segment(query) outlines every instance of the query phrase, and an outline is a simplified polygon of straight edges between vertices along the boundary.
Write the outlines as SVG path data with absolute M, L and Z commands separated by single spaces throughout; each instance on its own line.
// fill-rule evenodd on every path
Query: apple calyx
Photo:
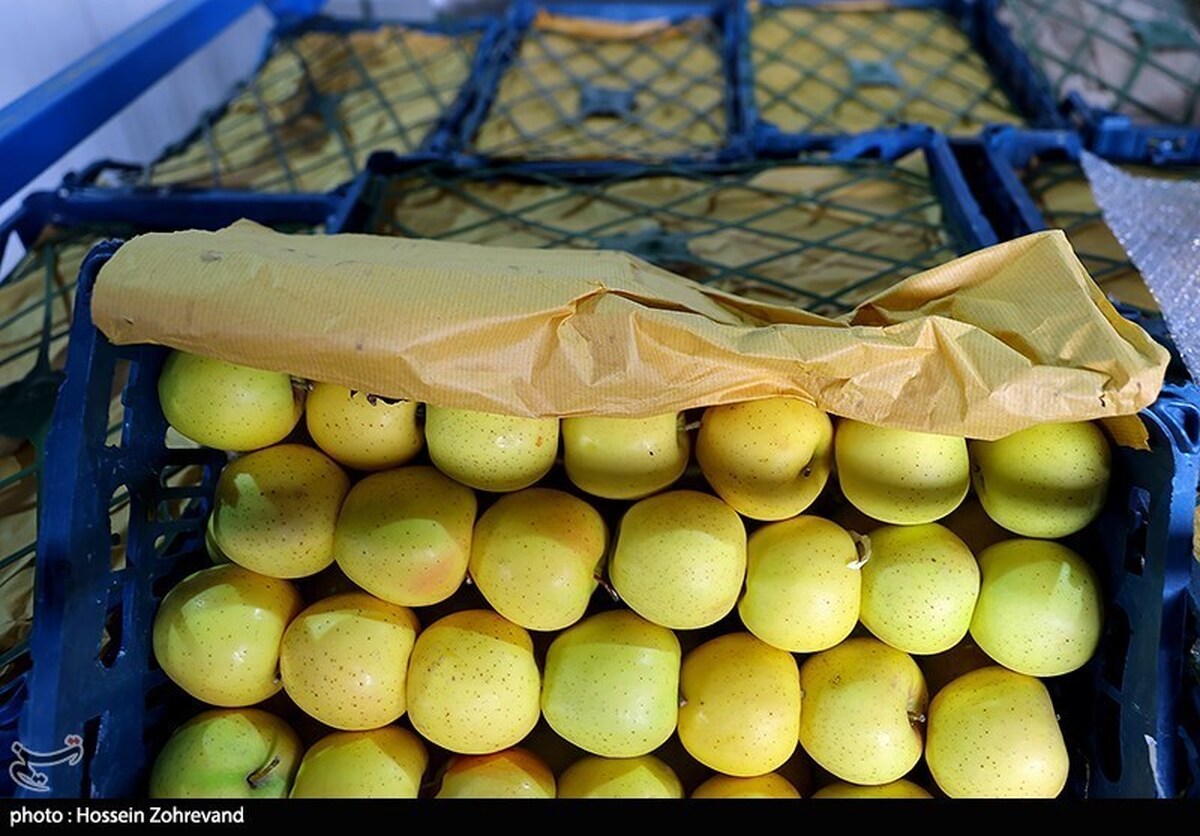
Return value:
M 907 715 L 911 725 L 916 726 L 925 724 L 927 720 L 925 713 L 920 713 L 911 711 L 907 711 Z
M 268 763 L 246 776 L 246 781 L 253 790 L 259 789 L 264 782 L 269 778 L 272 771 L 281 764 L 280 756 L 275 755 Z

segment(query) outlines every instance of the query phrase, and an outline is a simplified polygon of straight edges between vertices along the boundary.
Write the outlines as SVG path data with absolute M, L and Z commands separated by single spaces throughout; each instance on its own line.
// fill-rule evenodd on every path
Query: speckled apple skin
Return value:
M 696 760 L 716 771 L 736 777 L 748 777 L 768 773 L 782 766 L 793 755 L 798 742 L 802 695 L 796 661 L 790 653 L 769 645 L 747 632 L 737 632 L 713 638 L 688 653 L 683 660 L 680 677 L 682 704 L 679 713 L 678 734 L 685 748 Z
M 703 414 L 696 444 L 696 458 L 706 478 L 717 494 L 740 513 L 751 519 L 782 520 L 802 513 L 816 500 L 827 482 L 832 464 L 833 426 L 827 414 L 804 401 L 792 398 L 767 398 L 740 403 L 710 407 Z
M 406 729 L 391 725 L 372 730 L 335 732 L 326 736 L 310 747 L 300 765 L 290 797 L 295 798 L 417 798 L 428 762 L 427 748 L 419 737 Z
M 870 559 L 862 568 L 862 622 L 877 638 L 906 653 L 925 655 L 940 653 L 953 647 L 967 634 L 980 588 L 980 571 L 975 558 L 967 546 L 947 528 L 935 523 L 911 526 L 882 526 L 870 534 Z
M 928 703 L 924 677 L 912 657 L 871 637 L 850 638 L 837 646 L 808 658 L 801 667 L 800 680 L 804 696 L 804 709 L 800 718 L 800 743 L 811 758 L 837 777 L 854 784 L 877 785 L 893 782 L 908 773 L 920 759 L 923 750 L 924 726 L 910 715 L 924 715 Z
M 287 723 L 269 712 L 253 708 L 209 710 L 194 716 L 176 729 L 157 756 L 150 774 L 148 792 L 149 798 L 286 798 L 304 751 L 299 737 Z M 253 787 L 247 779 L 268 765 L 276 757 L 279 763 Z
M 930 705 L 926 761 L 937 784 L 950 798 L 1056 798 L 1062 791 L 1068 774 L 1069 758 L 1048 690 L 1038 679 L 994 666 L 969 672 L 943 688 Z
M 398 467 L 413 459 L 424 446 L 424 432 L 416 416 L 418 404 L 412 401 L 387 402 L 366 393 L 327 383 L 315 383 L 307 397 L 305 411 L 306 425 L 314 441 L 326 454 L 346 467 L 363 471 L 374 471 Z
M 255 572 L 279 578 L 297 578 L 315 574 L 333 563 L 333 533 L 341 505 L 350 487 L 349 478 L 335 462 L 316 449 L 301 444 L 281 444 L 246 454 L 229 463 L 222 471 L 216 487 L 211 531 L 221 554 L 232 561 Z
M 463 583 L 469 566 L 473 526 L 478 508 L 474 492 L 429 466 L 407 466 L 369 475 L 352 488 L 344 501 L 334 530 L 333 555 L 338 567 L 357 585 L 381 599 L 402 606 L 426 606 L 448 599 Z
M 570 799 L 593 798 L 667 798 L 682 799 L 684 794 L 681 782 L 670 767 L 651 754 L 634 758 L 605 758 L 597 756 L 587 756 L 572 764 L 558 777 L 558 798 Z
M 859 799 L 885 798 L 890 799 L 929 799 L 933 797 L 927 790 L 906 779 L 901 779 L 890 783 L 874 786 L 857 785 L 844 782 L 838 782 L 825 786 L 813 794 L 812 798 Z
M 996 523 L 1021 536 L 1053 539 L 1067 536 L 1084 528 L 1098 517 L 1106 499 L 1111 472 L 1111 449 L 1106 436 L 1093 422 L 1045 424 L 1033 427 L 994 441 L 971 441 L 970 448 L 973 464 L 972 480 L 983 508 Z
M 397 720 L 406 710 L 405 688 L 408 663 L 419 627 L 416 615 L 407 608 L 379 600 L 366 593 L 350 592 L 325 598 L 309 606 L 297 616 L 285 633 L 280 656 L 280 669 L 285 690 L 298 707 L 322 723 L 341 730 L 363 730 L 381 727 Z
M 281 687 L 277 672 L 282 637 L 288 625 L 304 606 L 300 595 L 288 581 L 263 576 L 232 564 L 205 568 L 183 579 L 164 596 L 152 627 L 154 656 L 169 678 L 191 695 L 211 705 L 225 707 L 250 706 L 277 693 Z
M 802 515 L 792 519 L 768 524 L 754 532 L 748 540 L 748 567 L 744 593 L 737 607 L 741 620 L 750 632 L 769 644 L 793 652 L 816 652 L 836 645 L 851 633 L 859 618 L 861 578 L 856 545 L 850 535 L 834 522 L 815 516 Z
M 652 623 L 627 610 L 613 610 L 592 615 L 557 636 L 548 649 L 541 700 L 542 712 L 550 726 L 563 738 L 588 752 L 608 757 L 634 757 L 649 753 L 663 744 L 677 728 L 681 648 L 672 631 Z
M 569 478 L 578 488 L 592 495 L 613 499 L 638 499 L 668 487 L 682 475 L 687 466 L 691 448 L 689 435 L 683 428 L 678 413 L 644 418 L 598 417 L 588 416 L 563 419 L 561 426 L 564 467 Z
M 672 629 L 696 629 L 716 623 L 733 609 L 741 592 L 746 572 L 746 535 L 743 521 L 733 509 L 716 497 L 695 491 L 670 491 L 641 500 L 627 510 L 620 524 L 617 542 L 609 567 L 610 579 L 619 596 L 635 612 L 653 622 Z
M 276 444 L 291 433 L 303 413 L 303 401 L 294 389 L 288 374 L 261 370 L 174 350 L 167 356 L 157 384 L 160 405 L 169 424 L 183 436 L 202 445 L 229 451 L 248 451 Z
M 522 747 L 513 747 L 496 753 L 481 755 L 455 755 L 448 763 L 436 798 L 512 798 L 551 799 L 556 797 L 556 783 L 554 775 L 542 759 Z
M 1031 676 L 1056 676 L 1081 668 L 1095 653 L 1102 627 L 1103 604 L 1098 579 L 1086 561 L 1071 549 L 1051 541 L 1017 538 L 991 546 L 978 556 L 983 582 L 969 630 L 976 644 L 997 662 L 1006 667 Z
M 551 631 L 564 629 L 581 619 L 597 586 L 608 539 L 606 526 L 600 514 L 584 500 L 562 491 L 544 488 L 531 488 L 501 496 L 479 519 L 475 526 L 470 555 L 469 572 L 476 586 L 498 613 L 516 624 L 530 630 Z
M 910 525 L 932 522 L 952 512 L 964 500 L 970 485 L 970 469 L 967 444 L 963 438 L 885 428 L 843 418 L 838 422 L 835 433 L 834 450 L 839 483 L 846 498 L 869 517 L 891 524 Z
M 509 492 L 529 487 L 548 473 L 555 461 L 558 449 L 559 423 L 557 418 L 529 418 L 426 405 L 425 435 L 430 458 L 441 471 L 457 481 L 476 489 L 494 492 Z
M 467 610 L 453 613 L 429 625 L 418 637 L 409 665 L 407 689 L 409 718 L 415 728 L 424 738 L 452 752 L 464 754 L 487 754 L 514 746 L 532 730 L 538 719 L 541 681 L 529 633 L 490 610 Z
M 751 777 L 736 777 L 718 774 L 707 780 L 694 790 L 691 797 L 696 799 L 715 798 L 801 798 L 800 793 L 790 782 L 773 771 L 764 775 Z

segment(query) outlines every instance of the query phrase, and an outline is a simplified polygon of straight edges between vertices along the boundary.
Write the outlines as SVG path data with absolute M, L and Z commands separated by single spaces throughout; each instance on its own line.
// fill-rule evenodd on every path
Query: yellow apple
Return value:
M 772 773 L 751 777 L 736 777 L 718 774 L 707 780 L 693 791 L 691 797 L 696 799 L 711 798 L 800 798 L 800 794 L 792 784 L 777 773 Z
M 558 778 L 558 798 L 671 798 L 680 799 L 684 797 L 682 785 L 670 767 L 651 754 L 634 758 L 610 758 L 587 756 L 569 766 Z
M 935 523 L 909 526 L 882 526 L 870 534 L 870 558 L 862 569 L 862 592 L 861 621 L 870 632 L 889 645 L 910 654 L 934 654 L 950 649 L 967 634 L 980 586 L 980 572 L 975 558 L 965 544 L 948 529 Z
M 931 773 L 938 786 L 950 797 L 1003 797 L 1054 798 L 1063 790 L 1068 773 L 1069 759 L 1049 693 L 1038 679 L 995 666 L 968 672 L 944 687 L 930 704 L 926 758 Z
M 416 418 L 418 403 L 411 401 L 393 401 L 328 383 L 315 383 L 307 397 L 306 408 L 306 424 L 313 441 L 331 457 L 347 467 L 365 471 L 383 470 L 405 464 L 419 453 L 424 443 L 424 433 Z
M 469 566 L 471 579 L 495 610 L 506 618 L 527 629 L 545 631 L 561 630 L 581 619 L 596 588 L 607 543 L 607 529 L 601 515 L 585 501 L 564 492 L 545 488 L 531 488 L 501 496 L 480 518 L 474 529 Z
M 302 610 L 284 634 L 279 664 L 286 693 L 301 710 L 323 723 L 339 730 L 363 730 L 381 727 L 397 720 L 406 710 L 405 688 L 408 663 L 420 624 L 410 609 L 385 602 L 363 592 L 349 592 L 323 599 Z
M 859 618 L 861 576 L 856 545 L 850 535 L 838 525 L 823 518 L 803 515 L 792 519 L 768 524 L 758 529 L 748 540 L 748 567 L 744 593 L 738 605 L 741 620 L 750 632 L 769 644 L 793 652 L 815 652 L 836 645 L 851 633 Z
M 409 665 L 407 688 L 408 713 L 412 725 L 424 738 L 449 751 L 465 754 L 489 754 L 513 746 L 529 734 L 538 720 L 541 680 L 530 636 L 524 629 L 488 610 L 463 610 L 444 617 L 429 625 L 417 638 Z
M 972 441 L 970 447 L 974 467 L 972 476 L 975 489 L 985 510 L 999 525 L 1022 536 L 1041 538 L 1061 538 L 1081 530 L 1098 516 L 1106 498 L 1111 470 L 1111 450 L 1105 434 L 1092 422 L 1042 424 L 993 441 Z
M 887 784 L 904 776 L 919 762 L 923 749 L 923 723 L 928 694 L 921 671 L 910 656 L 873 638 L 850 638 L 835 647 L 807 658 L 800 670 L 800 681 L 804 696 L 804 709 L 800 716 L 800 743 L 814 761 L 840 779 L 857 784 L 872 785 Z
M 313 575 L 333 563 L 334 528 L 343 501 L 350 487 L 349 478 L 336 463 L 316 449 L 298 444 L 281 444 L 246 454 L 229 463 L 222 471 L 216 487 L 211 529 L 220 552 L 233 562 L 258 573 L 280 578 L 297 578 Z
M 400 606 L 426 606 L 448 599 L 462 585 L 468 567 L 477 503 L 474 492 L 429 466 L 408 466 L 368 475 L 349 491 L 337 520 L 333 540 L 333 554 L 337 564 L 350 580 L 375 596 Z
M 1082 667 L 1093 656 L 1101 634 L 1103 604 L 1096 574 L 1080 555 L 1056 542 L 1031 539 L 1011 539 L 989 547 L 978 556 L 983 581 L 969 631 L 976 644 L 994 660 L 1007 668 L 1033 676 L 1048 677 L 1064 674 Z
M 548 766 L 538 757 L 525 749 L 515 747 L 495 753 L 483 755 L 458 755 L 451 758 L 444 773 L 436 798 L 556 798 L 556 781 Z
M 457 481 L 476 489 L 492 492 L 508 492 L 531 486 L 549 472 L 557 456 L 559 431 L 558 418 L 529 418 L 426 405 L 426 440 L 431 461 L 444 473 Z
M 932 795 L 920 786 L 906 779 L 900 779 L 893 782 L 881 785 L 868 786 L 839 782 L 825 786 L 813 794 L 812 798 L 857 799 L 885 798 L 890 799 L 932 799 Z
M 631 757 L 647 754 L 662 745 L 675 730 L 678 713 L 678 688 L 681 651 L 674 633 L 623 609 L 594 614 L 559 634 L 548 648 L 541 701 L 542 713 L 551 727 L 563 738 L 586 751 L 608 757 Z
M 317 741 L 305 754 L 299 768 L 291 794 L 291 798 L 418 798 L 422 777 L 428 764 L 427 748 L 419 737 L 406 729 L 391 725 L 371 730 L 334 732 Z
M 652 622 L 673 629 L 696 629 L 716 623 L 733 609 L 741 592 L 746 570 L 746 534 L 743 522 L 735 511 L 715 496 L 689 490 L 679 490 L 656 495 L 636 502 L 623 516 L 609 570 L 611 584 L 630 608 Z
M 164 596 L 153 623 L 152 638 L 155 657 L 167 676 L 192 696 L 211 705 L 226 707 L 250 706 L 269 697 L 281 689 L 277 670 L 284 631 L 303 606 L 299 592 L 287 581 L 260 575 L 232 563 L 203 569 L 183 579 Z
M 230 451 L 248 451 L 276 444 L 292 432 L 303 412 L 303 398 L 293 386 L 289 374 L 261 370 L 180 351 L 172 351 L 166 359 L 157 384 L 160 405 L 167 422 L 184 437 L 202 445 Z
M 932 522 L 952 512 L 964 499 L 970 485 L 970 470 L 967 444 L 964 438 L 885 428 L 843 418 L 837 425 L 834 449 L 839 482 L 845 497 L 865 514 L 886 523 L 909 525 Z
M 679 414 L 672 413 L 646 418 L 598 417 L 589 416 L 562 419 L 563 464 L 570 480 L 583 491 L 600 497 L 612 499 L 638 499 L 668 487 L 684 473 L 690 454 L 690 441 Z
M 777 397 L 711 407 L 704 411 L 696 443 L 696 457 L 703 473 L 716 493 L 738 512 L 752 519 L 781 520 L 797 515 L 807 509 L 821 492 L 827 481 L 832 463 L 833 427 L 828 415 L 807 402 L 795 398 Z
M 683 745 L 694 758 L 715 771 L 737 777 L 750 777 L 771 772 L 786 763 L 797 747 L 801 718 L 801 685 L 796 662 L 792 654 L 769 645 L 747 632 L 725 634 L 704 643 L 684 656 L 680 677 L 682 704 L 679 711 L 678 732 Z
M 150 798 L 283 798 L 287 796 L 303 752 L 300 739 L 288 724 L 273 714 L 254 708 L 208 710 L 194 717 L 175 730 L 155 759 L 150 776 L 148 793 Z

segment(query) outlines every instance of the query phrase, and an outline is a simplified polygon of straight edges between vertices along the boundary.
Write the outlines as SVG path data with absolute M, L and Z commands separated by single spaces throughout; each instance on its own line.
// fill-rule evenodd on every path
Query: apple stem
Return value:
M 870 561 L 871 557 L 870 537 L 867 535 L 852 531 L 848 531 L 854 542 L 858 556 L 856 559 L 848 563 L 847 567 L 853 569 L 860 569 Z
M 269 762 L 252 773 L 247 776 L 246 780 L 252 789 L 258 789 L 269 776 L 272 771 L 282 762 L 278 756 L 274 756 Z
M 598 584 L 600 586 L 606 591 L 614 602 L 619 602 L 620 598 L 616 590 L 607 579 L 602 576 L 597 574 L 594 577 Z

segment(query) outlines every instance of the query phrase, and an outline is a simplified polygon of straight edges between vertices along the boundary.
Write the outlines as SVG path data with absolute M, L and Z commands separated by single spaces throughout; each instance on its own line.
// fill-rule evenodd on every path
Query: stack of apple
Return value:
M 153 651 L 169 678 L 211 707 L 178 728 L 154 763 L 149 790 L 155 796 L 682 796 L 686 781 L 694 796 L 798 796 L 817 772 L 820 797 L 1056 796 L 1067 779 L 1068 755 L 1044 678 L 1077 670 L 1095 652 L 1101 626 L 1101 594 L 1089 562 L 1057 540 L 1085 528 L 1102 509 L 1111 467 L 1107 438 L 1093 423 L 1045 424 L 990 443 L 839 421 L 797 398 L 770 398 L 651 418 L 520 418 L 425 405 L 387 399 L 188 354 L 172 353 L 158 382 L 168 422 L 189 439 L 234 453 L 219 479 L 207 532 L 215 564 L 184 579 L 165 596 L 154 624 Z

